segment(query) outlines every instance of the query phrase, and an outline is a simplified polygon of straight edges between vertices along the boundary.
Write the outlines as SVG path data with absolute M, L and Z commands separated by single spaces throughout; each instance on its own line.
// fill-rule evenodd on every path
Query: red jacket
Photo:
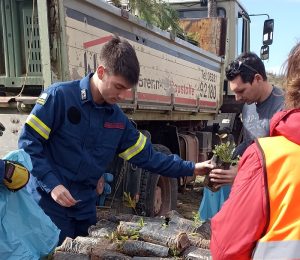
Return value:
M 231 190 L 229 198 L 224 204 L 220 212 L 215 215 L 211 222 L 212 227 L 211 252 L 213 259 L 226 259 L 230 260 L 243 259 L 251 259 L 252 252 L 257 242 L 261 237 L 267 222 L 266 216 L 267 214 L 266 188 L 264 180 L 263 165 L 263 161 L 260 150 L 255 143 L 246 150 L 239 163 L 238 173 Z M 300 109 L 284 111 L 275 114 L 270 123 L 270 136 L 284 136 L 291 141 L 300 145 Z M 274 147 L 274 149 L 280 149 L 280 147 Z

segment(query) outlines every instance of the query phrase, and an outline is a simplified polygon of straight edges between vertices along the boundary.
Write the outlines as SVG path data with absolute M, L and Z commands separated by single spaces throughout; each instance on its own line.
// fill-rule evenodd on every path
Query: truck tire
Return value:
M 143 170 L 141 178 L 140 197 L 136 207 L 138 214 L 145 216 L 151 216 L 149 217 L 164 215 L 169 211 L 174 209 L 175 210 L 177 206 L 178 183 L 176 178 L 170 178 L 166 177 L 150 172 L 146 170 Z M 159 144 L 154 145 L 155 150 L 168 154 L 171 154 L 170 150 L 166 147 Z

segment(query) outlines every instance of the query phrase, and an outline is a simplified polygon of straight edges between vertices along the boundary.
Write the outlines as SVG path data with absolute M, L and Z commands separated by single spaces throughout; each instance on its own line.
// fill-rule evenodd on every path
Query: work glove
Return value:
M 22 188 L 28 183 L 29 177 L 29 171 L 21 164 L 17 162 L 8 160 L 3 160 L 4 164 L 4 168 L 5 170 L 3 180 L 4 185 L 10 190 L 13 191 L 17 191 Z
M 4 135 L 3 134 L 3 131 L 5 131 L 5 129 L 4 125 L 0 122 L 0 136 Z
M 113 176 L 111 173 L 107 173 L 107 172 L 103 174 L 103 175 L 99 180 L 97 186 L 97 192 L 99 195 L 96 204 L 98 206 L 104 206 L 105 201 L 107 194 L 108 196 L 111 192 L 111 186 L 107 183 L 113 181 Z

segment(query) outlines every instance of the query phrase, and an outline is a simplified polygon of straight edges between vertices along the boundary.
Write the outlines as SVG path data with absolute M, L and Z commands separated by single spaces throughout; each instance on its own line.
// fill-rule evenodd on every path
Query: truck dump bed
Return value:
M 150 28 L 142 21 L 130 15 L 126 16 L 120 9 L 102 2 L 86 0 L 88 1 L 64 1 L 65 19 L 65 29 L 69 70 L 70 75 L 72 79 L 79 78 L 91 70 L 95 70 L 99 60 L 99 53 L 103 43 L 109 39 L 113 32 L 128 39 L 137 52 L 141 67 L 140 81 L 136 89 L 128 94 L 126 103 L 135 109 L 142 110 L 186 111 L 201 112 L 215 112 L 219 104 L 220 86 L 221 59 L 182 40 L 173 37 L 168 33 L 155 28 Z
M 0 14 L 5 17 L 15 14 L 20 14 L 19 30 L 9 31 L 9 25 L 3 31 L 6 35 L 18 31 L 22 32 L 20 38 L 24 45 L 10 43 L 8 37 L 1 48 L 6 58 L 0 61 L 1 65 L 0 85 L 7 87 L 19 87 L 24 84 L 28 87 L 42 84 L 46 87 L 55 81 L 79 79 L 90 72 L 95 70 L 100 61 L 99 54 L 102 45 L 115 34 L 125 38 L 133 45 L 137 53 L 141 67 L 140 81 L 134 90 L 129 91 L 125 102 L 119 105 L 136 120 L 195 120 L 212 118 L 220 105 L 222 94 L 220 81 L 222 81 L 221 73 L 222 59 L 170 34 L 152 26 L 124 11 L 102 1 L 90 0 L 65 0 L 61 1 L 39 1 L 32 16 L 31 1 L 25 1 L 22 5 L 17 3 L 10 6 L 11 12 L 5 12 L 3 7 Z M 20 69 L 13 69 L 9 62 L 17 53 L 23 57 L 15 60 L 15 67 Z M 36 32 L 32 37 L 29 33 L 32 29 Z M 35 17 L 31 24 L 31 16 Z M 27 75 L 25 68 L 28 68 Z

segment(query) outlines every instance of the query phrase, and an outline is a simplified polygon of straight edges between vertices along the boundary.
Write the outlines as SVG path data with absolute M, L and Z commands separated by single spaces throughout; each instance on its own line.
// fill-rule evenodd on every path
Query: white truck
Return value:
M 99 61 L 99 53 L 102 46 L 114 34 L 124 37 L 134 46 L 140 62 L 141 70 L 139 84 L 127 96 L 125 101 L 119 104 L 124 111 L 152 141 L 158 150 L 175 153 L 188 160 L 199 161 L 207 159 L 215 142 L 215 134 L 220 128 L 227 127 L 235 136 L 237 142 L 241 127 L 238 115 L 242 105 L 235 104 L 234 97 L 228 88 L 224 75 L 224 67 L 240 53 L 250 49 L 250 20 L 245 8 L 236 0 L 216 0 L 217 17 L 207 18 L 207 1 L 169 1 L 178 12 L 184 28 L 198 35 L 199 46 L 195 46 L 171 33 L 158 29 L 126 11 L 102 0 L 0 0 L 0 120 L 7 128 L 1 140 L 0 157 L 9 151 L 17 148 L 17 141 L 20 130 L 41 91 L 54 82 L 79 79 L 88 73 L 95 70 Z M 147 172 L 116 158 L 109 170 L 115 174 L 112 196 L 106 201 L 110 206 L 127 191 L 137 202 L 137 209 L 140 214 L 153 216 L 164 213 L 176 207 L 178 188 L 183 187 L 188 179 L 171 179 Z M 264 57 L 268 57 L 268 44 L 272 43 L 273 20 L 269 19 L 265 24 L 265 44 L 262 49 Z

